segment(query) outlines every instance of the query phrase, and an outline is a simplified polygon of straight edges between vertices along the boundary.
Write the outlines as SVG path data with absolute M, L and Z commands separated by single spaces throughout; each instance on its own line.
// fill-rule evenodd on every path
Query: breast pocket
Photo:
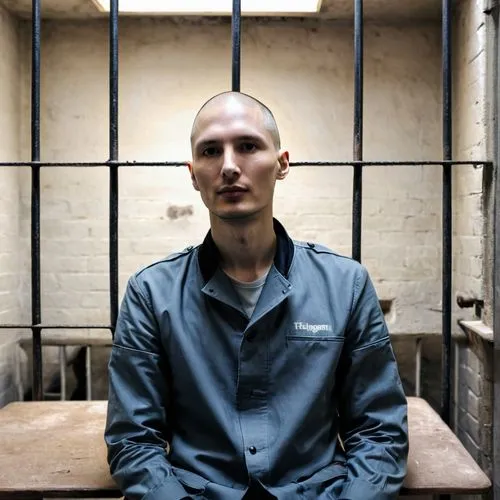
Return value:
M 294 329 L 286 332 L 285 342 L 288 360 L 297 366 L 308 365 L 320 365 L 331 368 L 335 368 L 341 355 L 344 343 L 344 336 L 335 332 L 329 331 L 315 332 L 301 332 Z

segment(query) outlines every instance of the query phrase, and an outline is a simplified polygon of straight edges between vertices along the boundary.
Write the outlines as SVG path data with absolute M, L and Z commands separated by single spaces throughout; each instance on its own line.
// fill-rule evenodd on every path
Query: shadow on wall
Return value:
M 85 400 L 87 391 L 86 372 L 86 360 L 87 356 L 85 347 L 81 347 L 74 352 L 73 356 L 69 357 L 65 368 L 66 380 L 66 389 L 67 399 L 72 400 Z M 50 374 L 44 374 L 44 391 L 46 400 L 59 400 L 61 392 L 61 375 L 59 370 L 56 371 L 52 370 Z M 24 401 L 33 401 L 33 391 L 31 386 L 24 394 Z M 27 351 L 30 367 L 32 362 L 32 353 Z
M 431 335 L 422 339 L 421 382 L 421 396 L 432 406 L 435 411 L 440 412 L 441 390 L 441 364 L 442 340 L 440 336 Z M 393 346 L 402 380 L 405 393 L 408 396 L 415 396 L 416 345 L 414 340 L 399 340 L 393 342 Z

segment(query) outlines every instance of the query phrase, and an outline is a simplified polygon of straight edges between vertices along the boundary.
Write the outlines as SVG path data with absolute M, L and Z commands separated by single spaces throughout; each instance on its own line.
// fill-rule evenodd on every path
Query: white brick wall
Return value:
M 18 172 L 11 168 L 0 168 L 0 324 L 11 324 L 19 321 L 20 312 L 19 249 L 19 187 Z M 18 42 L 17 23 L 4 9 L 0 7 L 0 93 L 0 157 L 2 161 L 18 161 L 19 146 L 18 142 L 19 126 L 19 80 L 20 74 L 18 70 L 20 57 Z M 17 397 L 16 386 L 16 362 L 18 353 L 15 340 L 17 336 L 15 331 L 0 330 L 0 407 Z
M 213 23 L 180 25 L 168 20 L 123 19 L 120 32 L 120 159 L 168 160 L 190 158 L 188 135 L 194 113 L 205 98 L 230 86 L 230 39 L 228 26 Z M 340 24 L 290 21 L 244 24 L 242 90 L 262 98 L 275 111 L 284 144 L 290 151 L 292 160 L 345 160 L 352 156 L 352 28 Z M 396 310 L 390 327 L 394 331 L 439 331 L 441 215 L 441 173 L 439 167 L 369 167 L 364 172 L 363 259 L 371 273 L 381 298 L 394 299 Z M 108 174 L 106 168 L 87 169 L 43 169 L 42 174 L 42 307 L 44 322 L 108 322 Z M 440 158 L 440 28 L 436 24 L 402 27 L 366 25 L 365 78 L 365 159 L 420 160 Z M 51 22 L 44 24 L 42 82 L 42 159 L 58 161 L 96 160 L 108 158 L 107 25 L 103 21 Z M 133 168 L 120 170 L 120 290 L 135 269 L 188 244 L 200 241 L 208 226 L 208 216 L 184 169 Z M 298 168 L 277 188 L 276 213 L 294 237 L 320 241 L 343 253 L 350 253 L 352 170 L 348 168 Z M 483 158 L 485 154 L 481 75 L 485 76 L 480 2 L 461 2 L 455 20 L 454 158 Z M 481 171 L 461 166 L 454 170 L 454 290 L 480 294 L 482 260 Z M 29 321 L 29 170 L 21 172 L 21 205 L 22 321 Z M 29 159 L 29 24 L 22 23 L 23 58 L 21 108 L 21 157 Z
M 353 71 L 352 28 L 340 24 L 292 21 L 245 24 L 242 54 L 242 90 L 257 95 L 273 109 L 292 160 L 344 160 L 352 157 Z M 193 115 L 205 98 L 230 86 L 230 25 L 205 24 L 180 25 L 168 20 L 123 19 L 120 31 L 120 156 L 122 160 L 182 160 L 190 158 L 188 138 Z M 393 330 L 437 330 L 441 317 L 434 310 L 439 303 L 440 173 L 436 168 L 409 167 L 399 168 L 369 168 L 365 170 L 363 255 L 381 297 L 396 300 Z M 105 169 L 44 169 L 42 179 L 42 252 L 43 320 L 108 322 L 107 259 L 108 176 Z M 440 26 L 432 25 L 394 27 L 366 26 L 365 94 L 365 159 L 420 160 L 439 158 Z M 107 159 L 108 155 L 107 24 L 100 21 L 79 23 L 48 22 L 43 37 L 42 159 L 54 161 Z M 208 226 L 208 216 L 184 169 L 133 168 L 120 170 L 120 274 L 121 292 L 128 276 L 138 267 L 202 239 Z M 348 168 L 298 168 L 277 188 L 276 213 L 295 238 L 318 240 L 343 253 L 350 253 L 352 169 Z M 22 237 L 28 238 L 29 192 L 27 178 L 22 179 Z M 23 135 L 28 138 L 29 116 L 29 86 L 25 86 L 23 100 Z M 180 206 L 186 215 L 172 217 Z M 29 25 L 25 25 L 24 36 L 29 37 Z M 29 145 L 25 141 L 23 150 L 26 157 Z
M 487 36 L 486 27 L 487 15 L 483 13 L 485 3 L 481 0 L 462 0 L 456 3 L 454 22 L 455 39 L 454 44 L 454 157 L 462 159 L 486 159 L 488 154 L 487 91 Z M 484 169 L 468 167 L 457 167 L 453 172 L 454 192 L 454 212 L 453 217 L 454 233 L 453 291 L 486 300 L 489 294 L 485 295 L 485 273 L 491 272 L 484 258 L 486 248 L 484 232 L 485 203 L 484 196 Z M 488 364 L 487 346 L 478 344 L 473 351 L 466 347 L 461 347 L 459 352 L 457 434 L 471 454 L 488 473 L 491 469 L 491 380 L 488 380 L 491 368 Z M 455 318 L 473 318 L 474 309 L 459 309 L 455 306 Z M 453 328 L 458 328 L 454 320 Z M 491 310 L 491 304 L 485 306 Z
M 482 0 L 468 1 L 457 2 L 455 15 L 454 99 L 454 157 L 465 160 L 486 158 L 486 115 L 485 104 L 486 86 L 486 40 L 485 17 Z M 483 218 L 482 209 L 482 189 L 483 171 L 466 166 L 455 168 L 453 177 L 454 187 L 454 232 L 455 240 L 454 289 L 482 299 L 482 253 Z

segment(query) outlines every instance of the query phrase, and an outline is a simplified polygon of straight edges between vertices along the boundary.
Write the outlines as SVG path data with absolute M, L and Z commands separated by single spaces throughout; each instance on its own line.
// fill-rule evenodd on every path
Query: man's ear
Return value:
M 290 167 L 289 164 L 289 152 L 285 150 L 280 150 L 278 161 L 279 163 L 279 168 L 277 174 L 277 178 L 278 180 L 282 180 L 288 175 Z
M 199 187 L 193 172 L 193 169 L 192 162 L 188 162 L 188 167 L 194 189 L 197 191 L 199 191 Z

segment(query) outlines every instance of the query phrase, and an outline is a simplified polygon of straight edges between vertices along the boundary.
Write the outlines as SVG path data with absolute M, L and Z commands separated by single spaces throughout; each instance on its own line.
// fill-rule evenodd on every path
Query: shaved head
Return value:
M 203 120 L 205 112 L 227 105 L 234 104 L 239 104 L 242 106 L 259 110 L 262 115 L 264 128 L 268 131 L 277 150 L 281 147 L 279 131 L 273 114 L 268 107 L 258 100 L 251 96 L 243 93 L 238 92 L 228 91 L 216 95 L 204 103 L 198 112 L 194 120 L 191 133 L 191 145 L 193 145 L 200 128 L 200 122 Z

